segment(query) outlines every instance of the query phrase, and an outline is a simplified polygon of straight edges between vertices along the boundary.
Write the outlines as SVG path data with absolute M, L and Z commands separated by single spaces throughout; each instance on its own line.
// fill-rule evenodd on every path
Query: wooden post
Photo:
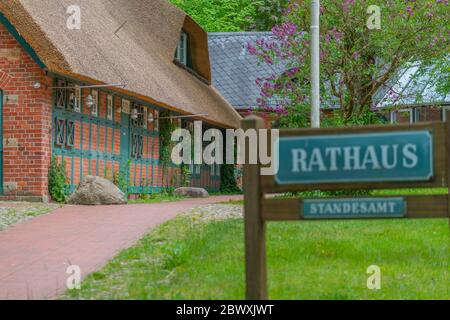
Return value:
M 245 233 L 246 288 L 246 300 L 267 300 L 267 284 L 266 261 L 265 227 L 265 223 L 262 218 L 262 212 L 261 208 L 262 202 L 262 198 L 260 172 L 260 164 L 248 164 L 249 154 L 249 144 L 247 140 L 245 147 L 245 163 L 243 169 L 244 209 Z M 242 129 L 245 131 L 250 129 L 254 129 L 258 130 L 263 128 L 263 120 L 256 116 L 248 116 L 242 122 Z
M 447 176 L 447 186 L 450 190 L 450 110 L 444 110 L 446 122 L 446 128 L 445 143 L 447 162 L 446 174 Z M 448 212 L 449 220 L 450 218 L 450 191 L 449 189 L 448 196 Z M 449 221 L 449 227 L 450 225 L 450 220 Z

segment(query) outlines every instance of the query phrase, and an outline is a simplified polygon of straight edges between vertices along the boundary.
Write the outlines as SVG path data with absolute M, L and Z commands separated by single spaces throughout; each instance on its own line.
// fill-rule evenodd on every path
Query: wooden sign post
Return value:
M 265 222 L 261 216 L 262 196 L 260 174 L 260 164 L 248 164 L 249 154 L 249 149 L 247 144 L 246 149 L 243 182 L 243 187 L 245 191 L 244 200 L 245 236 L 246 274 L 246 296 L 248 300 L 267 300 L 267 282 L 266 263 Z M 243 130 L 254 129 L 263 129 L 263 120 L 255 116 L 249 116 L 243 122 Z
M 357 219 L 446 218 L 450 218 L 450 194 L 440 195 L 431 195 L 383 197 L 356 197 L 301 199 L 275 199 L 265 196 L 268 194 L 317 190 L 365 190 L 399 188 L 427 188 L 448 187 L 450 183 L 449 171 L 450 165 L 450 124 L 443 122 L 394 125 L 336 128 L 279 130 L 280 136 L 273 146 L 268 146 L 278 169 L 274 176 L 261 176 L 260 164 L 244 164 L 244 204 L 246 265 L 246 298 L 250 300 L 264 300 L 268 298 L 267 287 L 265 225 L 266 221 Z M 251 115 L 242 121 L 243 130 L 261 129 L 263 125 L 262 119 Z M 249 147 L 246 143 L 246 163 L 248 158 Z M 450 111 L 447 111 L 447 119 L 450 119 Z

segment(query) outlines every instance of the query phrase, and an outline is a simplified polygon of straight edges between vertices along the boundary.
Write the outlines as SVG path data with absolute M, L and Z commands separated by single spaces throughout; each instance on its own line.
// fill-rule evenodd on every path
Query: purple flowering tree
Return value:
M 420 61 L 423 66 L 434 64 L 441 59 L 448 58 L 450 33 L 448 26 L 449 14 L 448 0 L 321 0 L 321 103 L 324 108 L 336 107 L 337 120 L 338 124 L 370 122 L 375 118 L 371 116 L 374 94 L 380 89 L 389 90 L 389 80 L 399 68 L 409 63 Z M 259 63 L 279 66 L 284 72 L 256 80 L 261 89 L 261 96 L 257 102 L 261 109 L 281 113 L 281 125 L 295 127 L 309 126 L 310 58 L 310 39 L 308 31 L 310 24 L 310 1 L 292 1 L 282 18 L 282 22 L 273 28 L 271 39 L 260 39 L 255 43 L 249 43 L 247 49 L 249 53 L 258 57 Z M 368 8 L 373 5 L 379 6 L 381 19 L 380 29 L 368 28 L 368 21 L 373 13 L 368 13 Z

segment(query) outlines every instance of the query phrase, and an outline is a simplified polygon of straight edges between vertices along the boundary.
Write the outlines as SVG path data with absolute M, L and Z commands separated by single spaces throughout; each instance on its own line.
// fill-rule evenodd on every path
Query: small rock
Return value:
M 71 196 L 68 202 L 71 204 L 84 205 L 107 205 L 126 204 L 126 198 L 124 193 L 116 186 L 110 181 L 106 179 L 100 177 L 94 176 L 86 176 L 78 186 L 75 192 Z
M 201 188 L 186 187 L 183 187 L 176 189 L 174 192 L 175 195 L 191 197 L 192 198 L 205 198 L 209 197 L 209 195 L 207 191 L 205 189 Z

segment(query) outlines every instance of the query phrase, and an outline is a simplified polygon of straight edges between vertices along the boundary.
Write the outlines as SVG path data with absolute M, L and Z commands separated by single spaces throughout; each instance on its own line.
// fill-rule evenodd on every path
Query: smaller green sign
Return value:
M 325 199 L 303 200 L 303 215 L 304 219 L 340 219 L 381 218 L 402 218 L 406 216 L 406 200 L 403 198 L 362 198 L 358 199 Z

